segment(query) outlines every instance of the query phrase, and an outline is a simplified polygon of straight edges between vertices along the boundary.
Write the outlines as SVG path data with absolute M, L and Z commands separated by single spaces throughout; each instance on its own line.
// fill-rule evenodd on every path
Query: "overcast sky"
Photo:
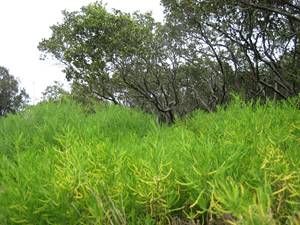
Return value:
M 9 69 L 10 73 L 20 79 L 21 86 L 25 87 L 26 91 L 30 95 L 32 102 L 36 102 L 40 99 L 42 91 L 55 80 L 64 81 L 64 76 L 61 71 L 62 67 L 57 62 L 48 60 L 44 61 L 39 60 L 40 53 L 36 48 L 41 39 L 49 37 L 51 34 L 49 27 L 54 24 L 62 20 L 61 11 L 65 9 L 74 11 L 79 9 L 83 6 L 94 1 L 88 0 L 0 0 L 0 65 Z M 103 2 L 107 4 L 107 9 L 114 8 L 128 12 L 132 12 L 138 10 L 142 12 L 152 11 L 155 19 L 161 21 L 163 18 L 162 8 L 159 0 L 104 0 Z

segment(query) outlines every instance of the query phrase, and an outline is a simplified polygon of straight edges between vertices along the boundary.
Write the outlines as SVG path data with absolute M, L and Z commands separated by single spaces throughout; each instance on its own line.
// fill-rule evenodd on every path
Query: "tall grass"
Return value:
M 135 110 L 114 106 L 96 106 L 94 114 L 87 114 L 82 107 L 73 102 L 51 103 L 37 105 L 19 114 L 0 119 L 0 224 L 167 224 L 300 224 L 300 113 L 292 103 L 285 102 L 262 105 L 255 103 L 245 104 L 237 100 L 226 109 L 210 114 L 199 111 L 189 118 L 170 127 L 158 127 L 154 118 Z

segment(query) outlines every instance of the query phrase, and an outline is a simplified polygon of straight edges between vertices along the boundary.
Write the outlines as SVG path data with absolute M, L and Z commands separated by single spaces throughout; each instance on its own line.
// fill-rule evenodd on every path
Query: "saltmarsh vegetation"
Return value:
M 171 126 L 158 127 L 155 118 L 135 110 L 117 106 L 95 105 L 95 113 L 89 114 L 79 104 L 65 100 L 59 103 L 42 103 L 16 115 L 10 115 L 0 120 L 0 224 L 227 224 L 300 224 L 300 156 L 299 152 L 300 130 L 300 115 L 294 100 L 261 105 L 257 103 L 246 103 L 236 100 L 225 109 L 221 108 L 215 113 L 196 112 L 190 117 Z

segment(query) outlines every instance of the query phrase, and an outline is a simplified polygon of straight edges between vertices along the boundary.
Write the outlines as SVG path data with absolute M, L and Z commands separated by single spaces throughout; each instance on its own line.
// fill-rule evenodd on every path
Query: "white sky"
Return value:
M 61 11 L 65 9 L 71 11 L 78 10 L 83 6 L 94 1 L 90 0 L 0 0 L 0 65 L 9 69 L 10 73 L 19 79 L 23 88 L 24 86 L 31 99 L 32 102 L 36 102 L 40 99 L 42 91 L 56 80 L 65 82 L 64 74 L 61 72 L 62 68 L 58 63 L 50 60 L 43 61 L 39 60 L 40 53 L 37 48 L 38 43 L 44 38 L 51 36 L 50 26 L 62 20 L 62 16 Z M 132 12 L 138 10 L 142 12 L 152 11 L 153 15 L 156 20 L 162 21 L 163 17 L 162 8 L 159 0 L 103 0 L 107 5 L 107 9 L 114 8 L 128 12 Z

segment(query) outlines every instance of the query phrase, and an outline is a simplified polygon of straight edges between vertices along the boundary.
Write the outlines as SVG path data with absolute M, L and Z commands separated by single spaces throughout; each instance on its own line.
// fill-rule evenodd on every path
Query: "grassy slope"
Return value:
M 0 119 L 0 224 L 169 224 L 185 224 L 189 220 L 199 221 L 199 223 L 218 224 L 226 220 L 239 224 L 281 224 L 285 222 L 292 224 L 299 222 L 300 202 L 300 113 L 296 108 L 286 103 L 263 106 L 242 104 L 237 101 L 228 108 L 213 114 L 197 112 L 190 119 L 178 123 L 173 127 L 157 127 L 154 118 L 136 111 L 113 106 L 109 107 L 99 106 L 94 114 L 86 114 L 79 105 L 69 102 L 58 104 L 42 104 L 34 107 L 21 114 Z

